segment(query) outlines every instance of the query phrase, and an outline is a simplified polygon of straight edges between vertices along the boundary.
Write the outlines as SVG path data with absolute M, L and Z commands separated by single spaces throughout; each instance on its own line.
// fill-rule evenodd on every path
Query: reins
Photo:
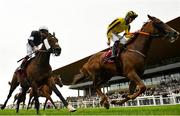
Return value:
M 141 31 L 137 31 L 139 32 L 135 32 L 137 33 L 148 36 L 153 37 L 159 37 L 160 35 L 159 34 L 155 34 L 153 35 L 149 33 Z M 128 51 L 137 53 L 138 54 L 144 57 L 145 59 L 146 57 L 146 55 L 137 50 L 131 49 L 127 49 Z
M 153 37 L 159 37 L 161 35 L 157 34 L 151 34 L 146 32 L 140 31 L 134 33 L 137 33 L 148 36 Z
M 28 56 L 30 56 L 36 53 L 37 52 L 33 52 L 31 53 L 17 61 L 18 62 L 19 62 L 24 59 Z M 50 53 L 52 52 L 48 50 L 38 50 L 38 52 L 47 53 L 49 52 Z

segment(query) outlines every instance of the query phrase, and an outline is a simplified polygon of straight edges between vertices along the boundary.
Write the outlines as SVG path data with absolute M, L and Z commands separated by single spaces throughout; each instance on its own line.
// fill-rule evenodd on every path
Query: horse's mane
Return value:
M 125 45 L 127 46 L 135 41 L 137 37 L 139 34 L 140 33 L 135 33 L 133 38 L 131 38 L 131 40 Z M 146 23 L 145 21 L 142 27 L 141 27 L 140 31 L 142 31 L 144 28 L 150 21 L 148 20 Z
M 129 42 L 125 45 L 127 46 L 134 42 L 139 34 L 140 33 L 135 33 L 133 39 L 132 37 L 130 41 L 127 41 Z
M 144 28 L 151 20 L 149 20 L 145 22 L 144 23 L 141 29 L 139 30 L 143 30 Z

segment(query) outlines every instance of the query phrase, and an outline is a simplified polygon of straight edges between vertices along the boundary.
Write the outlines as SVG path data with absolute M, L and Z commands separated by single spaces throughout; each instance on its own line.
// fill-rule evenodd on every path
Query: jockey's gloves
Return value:
M 40 49 L 36 46 L 34 46 L 33 49 L 34 52 L 38 52 L 39 50 Z

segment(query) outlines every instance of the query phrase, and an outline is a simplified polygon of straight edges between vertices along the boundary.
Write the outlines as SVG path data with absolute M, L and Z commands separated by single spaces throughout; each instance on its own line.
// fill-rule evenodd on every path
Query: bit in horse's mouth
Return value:
M 171 37 L 170 40 L 171 44 L 172 43 L 176 41 L 176 38 L 175 37 Z

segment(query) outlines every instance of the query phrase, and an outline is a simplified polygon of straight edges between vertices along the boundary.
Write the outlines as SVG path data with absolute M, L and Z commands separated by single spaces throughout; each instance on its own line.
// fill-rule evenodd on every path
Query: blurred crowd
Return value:
M 180 94 L 180 77 L 178 77 L 174 78 L 170 76 L 167 76 L 162 78 L 159 84 L 149 86 L 148 88 L 148 85 L 146 91 L 140 96 L 158 96 L 160 95 L 164 97 L 170 95 L 176 94 Z M 120 99 L 125 98 L 128 94 L 128 89 L 124 89 L 122 90 L 120 89 L 118 90 L 105 93 L 109 96 L 109 99 Z M 66 98 L 68 99 L 66 100 L 73 102 L 77 102 L 78 100 L 83 101 L 94 100 L 98 100 L 100 99 L 99 96 L 95 95 L 90 97 L 88 96 L 71 97 Z

